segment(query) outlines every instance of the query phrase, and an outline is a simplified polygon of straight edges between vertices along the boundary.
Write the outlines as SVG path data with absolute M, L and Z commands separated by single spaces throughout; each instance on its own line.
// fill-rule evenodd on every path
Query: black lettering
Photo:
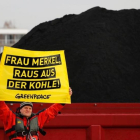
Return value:
M 22 93 L 20 97 L 23 99 L 24 97 Z
M 30 58 L 21 56 L 7 55 L 6 56 L 5 61 L 5 65 L 18 66 L 23 66 L 24 67 L 30 65 Z
M 13 66 L 28 67 L 44 67 L 51 66 L 60 65 L 62 64 L 60 54 L 55 55 L 40 57 L 28 57 L 20 56 L 10 55 L 6 55 L 5 61 L 5 65 Z
M 29 94 L 27 94 L 27 99 L 29 99 Z
M 17 89 L 22 90 L 26 90 L 27 86 L 26 88 L 27 84 L 26 81 L 24 81 L 12 80 L 8 79 L 7 82 L 7 89 L 15 89 L 13 90 Z
M 60 79 L 45 80 L 39 81 L 24 81 L 18 80 L 8 79 L 7 82 L 7 89 L 20 90 L 41 90 L 52 89 L 56 89 L 61 88 L 61 86 Z
M 46 95 L 38 94 L 40 95 L 34 94 L 18 94 L 20 93 L 16 94 L 15 98 L 18 99 L 48 99 L 52 96 L 50 95 Z
M 43 98 L 46 99 L 47 99 L 47 95 L 44 95 Z
M 13 78 L 24 79 L 42 79 L 46 78 L 44 79 L 48 78 L 52 78 L 56 77 L 56 72 L 55 67 L 51 67 L 53 68 L 39 69 L 26 69 L 18 68 L 14 68 L 13 74 Z
M 40 99 L 40 95 L 39 94 L 37 98 Z
M 24 99 L 28 98 L 27 97 L 27 94 L 24 94 Z
M 47 99 L 49 99 L 51 95 L 47 95 Z
M 16 94 L 15 98 L 20 99 L 20 95 L 18 94 Z
M 34 95 L 34 99 L 37 99 L 37 95 L 35 93 Z
M 30 99 L 34 99 L 32 94 L 31 96 L 30 94 Z

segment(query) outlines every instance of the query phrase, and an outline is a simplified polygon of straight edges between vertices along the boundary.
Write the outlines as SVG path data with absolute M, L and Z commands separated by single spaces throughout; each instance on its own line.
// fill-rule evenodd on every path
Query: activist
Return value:
M 6 133 L 9 137 L 10 140 L 39 140 L 39 137 L 38 132 L 40 131 L 41 134 L 44 135 L 47 133 L 44 131 L 43 130 L 43 126 L 45 123 L 46 122 L 48 123 L 51 119 L 55 118 L 55 117 L 65 104 L 60 104 L 58 103 L 53 105 L 46 109 L 44 109 L 35 114 L 31 112 L 33 111 L 32 110 L 33 104 L 30 102 L 25 102 L 21 103 L 19 108 L 19 112 L 17 113 L 12 112 L 5 103 L 4 101 L 0 101 L 0 120 L 2 120 L 4 125 L 4 128 Z M 73 89 L 69 88 L 69 93 L 71 97 L 72 94 L 72 90 Z

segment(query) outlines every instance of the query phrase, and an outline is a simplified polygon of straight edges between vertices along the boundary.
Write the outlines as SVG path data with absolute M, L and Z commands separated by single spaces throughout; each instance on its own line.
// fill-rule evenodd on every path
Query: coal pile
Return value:
M 108 10 L 104 8 L 95 7 L 77 15 L 67 15 L 61 18 L 51 21 L 40 24 L 34 28 L 17 43 L 13 47 L 31 50 L 47 51 L 54 50 L 65 50 L 67 66 L 69 81 L 74 93 L 72 97 L 72 102 L 82 103 L 101 102 L 140 102 L 140 37 L 140 10 L 132 9 L 116 11 Z

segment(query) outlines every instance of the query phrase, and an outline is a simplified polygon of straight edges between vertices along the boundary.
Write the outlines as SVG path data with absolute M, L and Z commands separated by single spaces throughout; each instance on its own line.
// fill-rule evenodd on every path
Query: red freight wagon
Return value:
M 45 139 L 52 140 L 140 140 L 140 104 L 138 103 L 73 103 L 71 104 L 65 105 L 60 114 L 54 119 L 44 126 L 44 130 L 48 131 L 46 136 L 44 136 L 40 135 L 40 139 L 43 140 L 47 140 Z M 35 104 L 34 103 L 33 112 L 37 112 L 42 109 L 50 106 L 52 104 L 37 104 L 39 103 Z M 8 137 L 5 135 L 2 122 L 0 122 L 0 132 L 1 140 L 8 140 Z M 14 103 L 7 103 L 10 108 L 11 108 L 14 112 L 19 105 L 20 104 Z

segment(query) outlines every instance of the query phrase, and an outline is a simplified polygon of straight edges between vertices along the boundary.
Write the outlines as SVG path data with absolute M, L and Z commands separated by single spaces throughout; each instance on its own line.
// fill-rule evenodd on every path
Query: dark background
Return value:
M 75 103 L 108 102 L 139 102 L 140 100 L 140 35 L 140 10 L 133 9 L 116 11 L 108 10 L 99 7 L 95 7 L 78 15 L 67 15 L 59 19 L 57 19 L 48 22 L 42 23 L 35 27 L 17 43 L 13 47 L 31 50 L 47 51 L 54 50 L 65 50 L 66 61 L 69 79 L 69 83 L 73 90 L 72 102 Z

